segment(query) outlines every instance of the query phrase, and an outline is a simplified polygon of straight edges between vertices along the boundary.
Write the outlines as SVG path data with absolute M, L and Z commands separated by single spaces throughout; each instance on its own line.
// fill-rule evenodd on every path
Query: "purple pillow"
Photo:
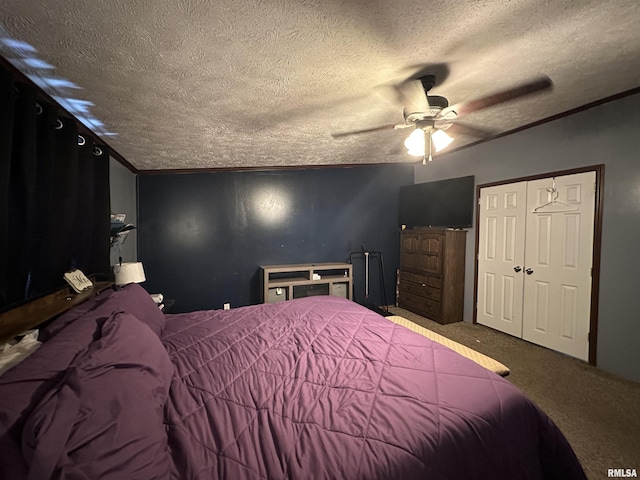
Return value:
M 117 287 L 103 292 L 64 313 L 42 331 L 40 337 L 45 341 L 54 336 L 67 326 L 82 317 L 83 321 L 88 318 L 103 317 L 109 317 L 113 312 L 122 311 L 130 313 L 146 325 L 159 336 L 166 322 L 166 318 L 164 314 L 152 299 L 148 292 L 138 284 L 133 283 L 121 287 Z
M 130 313 L 147 326 L 159 337 L 166 322 L 166 318 L 164 314 L 153 300 L 148 292 L 141 286 L 135 283 L 131 283 L 122 287 L 117 288 L 106 303 L 102 308 L 113 305 L 114 311 L 122 311 Z
M 168 448 L 163 413 L 173 372 L 173 365 L 158 336 L 129 313 L 115 311 L 102 325 L 101 336 L 75 358 L 69 366 L 63 379 L 51 389 L 25 422 L 22 437 L 22 450 L 31 478 L 58 478 L 145 479 L 168 478 L 171 464 Z

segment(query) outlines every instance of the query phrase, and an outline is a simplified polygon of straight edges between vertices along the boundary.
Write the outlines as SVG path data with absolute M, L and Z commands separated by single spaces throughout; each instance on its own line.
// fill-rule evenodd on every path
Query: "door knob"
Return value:
M 524 271 L 529 275 L 531 275 L 533 272 L 534 271 L 530 268 L 528 268 Z
M 515 272 L 517 273 L 521 271 L 523 269 L 519 266 L 515 266 L 514 269 Z

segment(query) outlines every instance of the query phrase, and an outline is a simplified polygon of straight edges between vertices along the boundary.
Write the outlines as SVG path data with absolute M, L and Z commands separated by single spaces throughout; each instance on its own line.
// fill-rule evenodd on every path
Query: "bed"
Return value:
M 453 351 L 348 300 L 320 295 L 280 303 L 169 315 L 162 314 L 141 286 L 133 284 L 117 290 L 109 289 L 76 306 L 40 328 L 41 347 L 0 376 L 0 478 L 203 479 L 415 479 L 586 479 L 569 443 L 550 419 L 511 383 Z

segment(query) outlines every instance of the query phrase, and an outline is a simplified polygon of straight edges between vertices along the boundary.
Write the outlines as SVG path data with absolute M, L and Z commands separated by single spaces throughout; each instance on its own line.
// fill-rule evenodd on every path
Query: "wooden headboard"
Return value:
M 4 342 L 25 331 L 35 327 L 61 314 L 91 297 L 100 293 L 113 285 L 113 281 L 106 281 L 102 282 L 95 282 L 93 287 L 79 294 L 74 292 L 68 287 L 64 288 L 46 296 L 42 297 L 6 312 L 0 314 L 0 343 Z

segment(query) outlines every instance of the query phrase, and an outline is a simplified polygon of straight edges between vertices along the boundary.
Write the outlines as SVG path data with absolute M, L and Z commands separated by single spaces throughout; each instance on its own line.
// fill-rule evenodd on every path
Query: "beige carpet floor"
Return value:
M 607 470 L 614 468 L 634 468 L 640 476 L 640 384 L 620 378 L 581 361 L 527 342 L 480 325 L 464 322 L 442 325 L 398 307 L 389 307 L 390 312 L 410 320 L 428 329 L 495 359 L 510 368 L 510 374 L 506 379 L 516 385 L 545 411 L 561 429 L 573 447 L 590 480 L 609 479 Z

